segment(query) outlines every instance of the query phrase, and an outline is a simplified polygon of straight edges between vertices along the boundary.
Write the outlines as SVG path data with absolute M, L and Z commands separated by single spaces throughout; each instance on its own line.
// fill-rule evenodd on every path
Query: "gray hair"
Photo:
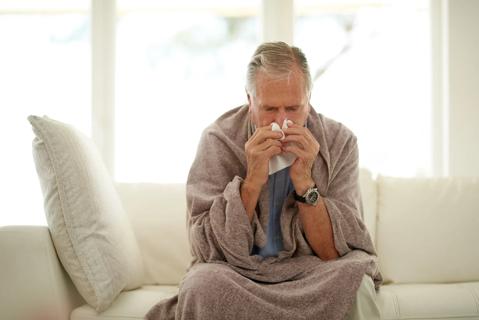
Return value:
M 295 64 L 302 73 L 304 78 L 305 93 L 309 100 L 312 87 L 312 82 L 309 68 L 307 60 L 303 52 L 297 47 L 289 45 L 283 42 L 266 42 L 259 46 L 254 53 L 248 65 L 247 71 L 246 88 L 247 92 L 254 97 L 256 96 L 256 75 L 259 70 L 266 72 L 268 75 L 280 78 L 283 77 L 288 77 L 292 71 Z

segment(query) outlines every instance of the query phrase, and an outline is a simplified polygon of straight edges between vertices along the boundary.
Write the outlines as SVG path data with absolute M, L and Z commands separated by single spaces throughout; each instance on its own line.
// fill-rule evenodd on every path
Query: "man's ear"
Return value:
M 251 101 L 251 97 L 247 90 L 245 88 L 245 90 L 247 97 L 248 101 L 249 111 L 251 111 L 252 104 Z

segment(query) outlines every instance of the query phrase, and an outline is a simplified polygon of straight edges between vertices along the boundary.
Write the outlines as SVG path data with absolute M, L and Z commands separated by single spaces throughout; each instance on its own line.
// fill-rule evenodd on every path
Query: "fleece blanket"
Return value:
M 312 174 L 326 207 L 332 224 L 335 245 L 340 257 L 334 260 L 324 261 L 314 254 L 305 237 L 293 196 L 289 195 L 283 206 L 281 216 L 281 226 L 283 249 L 277 256 L 265 258 L 251 254 L 253 246 L 263 247 L 266 243 L 266 231 L 268 220 L 268 184 L 263 187 L 251 224 L 245 211 L 240 195 L 240 186 L 246 174 L 246 160 L 244 146 L 252 131 L 247 105 L 226 112 L 203 132 L 195 160 L 189 174 L 187 184 L 187 216 L 190 246 L 194 258 L 188 271 L 180 284 L 178 295 L 160 302 L 153 307 L 145 317 L 150 320 L 169 319 L 344 319 L 352 305 L 364 274 L 371 276 L 377 289 L 382 281 L 373 244 L 362 218 L 362 207 L 358 182 L 358 151 L 356 138 L 352 132 L 343 125 L 316 112 L 312 107 L 307 120 L 307 127 L 320 143 L 320 151 L 314 164 Z

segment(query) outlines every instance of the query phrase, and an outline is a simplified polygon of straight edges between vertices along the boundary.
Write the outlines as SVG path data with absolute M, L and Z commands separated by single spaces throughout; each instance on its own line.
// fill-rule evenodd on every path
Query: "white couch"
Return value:
M 366 223 L 376 243 L 382 272 L 387 283 L 380 288 L 378 300 L 384 319 L 479 319 L 479 201 L 479 180 L 470 178 L 457 179 L 406 179 L 384 178 L 373 179 L 368 172 L 362 170 L 360 180 Z M 9 226 L 0 228 L 0 320 L 29 319 L 130 319 L 141 319 L 151 306 L 160 300 L 174 294 L 190 260 L 185 223 L 185 185 L 131 184 L 117 184 L 117 188 L 135 231 L 146 268 L 142 288 L 123 292 L 106 311 L 98 314 L 83 301 L 59 262 L 47 226 Z

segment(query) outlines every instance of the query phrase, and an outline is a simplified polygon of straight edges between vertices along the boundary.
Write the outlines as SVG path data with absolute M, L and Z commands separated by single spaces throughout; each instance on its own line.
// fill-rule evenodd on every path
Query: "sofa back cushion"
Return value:
M 178 284 L 184 274 L 191 260 L 187 237 L 186 214 L 186 205 L 185 184 L 124 183 L 117 183 L 117 188 L 125 208 L 128 213 L 142 253 L 145 266 L 145 273 L 144 284 Z
M 189 248 L 186 221 L 186 197 L 184 184 L 133 183 L 117 183 L 116 187 L 122 200 L 124 208 L 128 213 L 142 253 L 146 271 L 143 284 L 178 284 L 192 259 Z M 360 170 L 360 183 L 363 200 L 364 216 L 365 222 L 371 233 L 373 240 L 376 223 L 376 184 L 368 170 Z
M 373 178 L 371 172 L 365 169 L 361 169 L 359 172 L 359 180 L 361 195 L 363 211 L 363 219 L 365 224 L 368 229 L 374 244 L 376 244 L 376 227 L 377 205 L 377 187 L 376 182 Z
M 477 247 L 479 240 L 479 178 L 391 178 L 379 176 L 378 181 L 378 207 L 377 246 L 381 271 L 386 281 L 398 283 L 459 282 L 464 281 L 479 280 L 479 251 Z

